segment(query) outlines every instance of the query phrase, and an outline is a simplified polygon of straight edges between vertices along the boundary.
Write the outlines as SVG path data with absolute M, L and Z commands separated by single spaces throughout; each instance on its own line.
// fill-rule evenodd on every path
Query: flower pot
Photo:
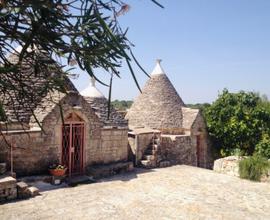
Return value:
M 54 176 L 64 176 L 66 172 L 67 169 L 66 168 L 64 169 L 49 169 L 50 174 Z

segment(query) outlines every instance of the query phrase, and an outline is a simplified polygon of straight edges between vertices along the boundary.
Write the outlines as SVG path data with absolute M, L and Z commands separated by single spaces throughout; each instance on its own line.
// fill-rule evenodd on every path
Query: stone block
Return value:
M 39 195 L 39 191 L 38 188 L 37 188 L 33 186 L 27 188 L 27 192 L 30 197 L 34 197 L 38 195 Z
M 4 176 L 0 178 L 0 189 L 3 189 L 10 186 L 16 186 L 16 179 L 10 176 Z
M 16 179 L 10 176 L 2 176 L 0 179 L 0 201 L 3 201 L 15 199 L 17 198 L 17 196 Z
M 22 182 L 17 182 L 17 187 L 18 191 L 23 191 L 27 189 L 28 187 L 28 186 L 25 182 L 21 181 Z

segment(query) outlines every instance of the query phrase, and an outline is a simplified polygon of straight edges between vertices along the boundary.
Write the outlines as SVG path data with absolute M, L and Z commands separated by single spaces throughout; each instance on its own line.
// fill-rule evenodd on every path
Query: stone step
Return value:
M 151 168 L 151 161 L 147 160 L 141 160 L 141 163 L 142 167 L 147 168 Z
M 149 161 L 153 160 L 151 161 L 156 160 L 156 156 L 154 155 L 144 155 L 143 158 L 145 160 L 151 160 Z
M 155 144 L 152 146 L 152 150 L 158 150 L 159 149 L 159 145 Z
M 22 199 L 29 198 L 30 196 L 30 194 L 28 190 L 28 186 L 25 182 L 21 181 L 19 182 L 17 182 L 17 195 L 18 199 Z
M 170 161 L 166 161 L 168 160 L 159 162 L 159 166 L 160 168 L 167 167 L 171 166 L 171 165 Z
M 25 182 L 21 181 L 19 182 L 17 182 L 17 187 L 18 191 L 25 191 L 28 187 L 28 186 Z
M 27 188 L 26 192 L 27 192 L 29 197 L 34 197 L 40 194 L 39 191 L 39 189 L 33 186 L 31 186 Z
M 141 166 L 144 168 L 149 169 L 157 167 L 156 166 L 156 162 L 155 161 L 145 160 L 141 160 Z

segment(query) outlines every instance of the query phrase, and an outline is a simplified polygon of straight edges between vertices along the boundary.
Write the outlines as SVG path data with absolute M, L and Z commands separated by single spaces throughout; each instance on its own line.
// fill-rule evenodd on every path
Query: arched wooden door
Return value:
M 84 143 L 85 125 L 83 120 L 78 116 L 74 113 L 70 113 L 66 119 L 62 127 L 62 155 L 61 160 L 62 164 L 66 166 L 68 168 L 68 172 L 69 176 L 78 175 L 83 174 L 84 170 L 84 160 L 83 162 L 84 154 Z

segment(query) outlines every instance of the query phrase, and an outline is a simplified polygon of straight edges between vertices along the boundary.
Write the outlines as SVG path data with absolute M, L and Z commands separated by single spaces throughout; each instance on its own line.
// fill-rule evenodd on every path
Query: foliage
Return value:
M 227 156 L 232 154 L 236 151 L 243 155 L 252 155 L 256 146 L 260 141 L 263 134 L 268 133 L 269 135 L 270 121 L 270 111 L 262 105 L 262 100 L 258 94 L 251 92 L 245 92 L 231 93 L 225 89 L 215 102 L 211 106 L 206 109 L 205 114 L 209 133 L 212 138 L 214 145 L 218 149 L 222 156 Z
M 260 181 L 262 176 L 267 173 L 269 168 L 270 168 L 270 164 L 268 160 L 260 156 L 256 155 L 249 157 L 244 159 L 239 162 L 239 170 L 240 178 L 248 179 L 251 180 L 256 181 Z
M 108 73 L 110 77 L 115 76 L 120 77 L 118 69 L 122 64 L 122 62 L 126 62 L 130 70 L 130 73 L 139 89 L 139 86 L 133 71 L 131 63 L 132 60 L 144 71 L 134 56 L 131 50 L 132 45 L 126 37 L 127 30 L 123 31 L 118 23 L 118 17 L 128 11 L 130 6 L 119 0 L 76 0 L 72 1 L 66 0 L 30 0 L 26 1 L 18 0 L 0 0 L 0 96 L 8 99 L 12 103 L 22 100 L 26 97 L 31 97 L 35 96 L 37 92 L 34 87 L 25 89 L 25 84 L 21 77 L 15 76 L 23 70 L 23 65 L 31 67 L 34 69 L 32 76 L 39 74 L 40 70 L 52 64 L 52 61 L 60 66 L 63 71 L 63 67 L 70 68 L 75 65 L 105 85 L 95 74 L 95 68 L 99 68 L 104 70 Z M 45 90 L 66 90 L 63 86 L 65 77 L 69 71 L 63 72 L 58 71 L 54 74 L 42 76 Z M 8 59 L 9 54 L 15 54 L 18 58 L 16 61 Z M 15 97 L 10 95 L 9 90 L 11 89 L 15 90 Z M 39 55 L 41 53 L 46 56 L 46 59 L 41 59 Z M 150 0 L 160 6 L 162 6 L 156 1 Z M 17 45 L 22 48 L 16 50 Z M 29 81 L 33 78 L 29 76 Z M 112 80 L 110 80 L 110 89 Z
M 256 145 L 255 150 L 256 154 L 260 155 L 267 158 L 270 158 L 270 138 L 269 134 L 264 134 L 263 133 L 262 138 L 258 144 Z
M 66 166 L 64 165 L 58 164 L 54 164 L 52 165 L 51 166 L 50 164 L 49 169 L 60 170 L 65 170 L 66 168 Z
M 115 109 L 124 111 L 125 110 L 126 110 L 131 107 L 131 106 L 133 102 L 134 101 L 124 100 L 118 101 L 120 100 L 115 100 L 111 102 L 113 103 L 112 104 Z

